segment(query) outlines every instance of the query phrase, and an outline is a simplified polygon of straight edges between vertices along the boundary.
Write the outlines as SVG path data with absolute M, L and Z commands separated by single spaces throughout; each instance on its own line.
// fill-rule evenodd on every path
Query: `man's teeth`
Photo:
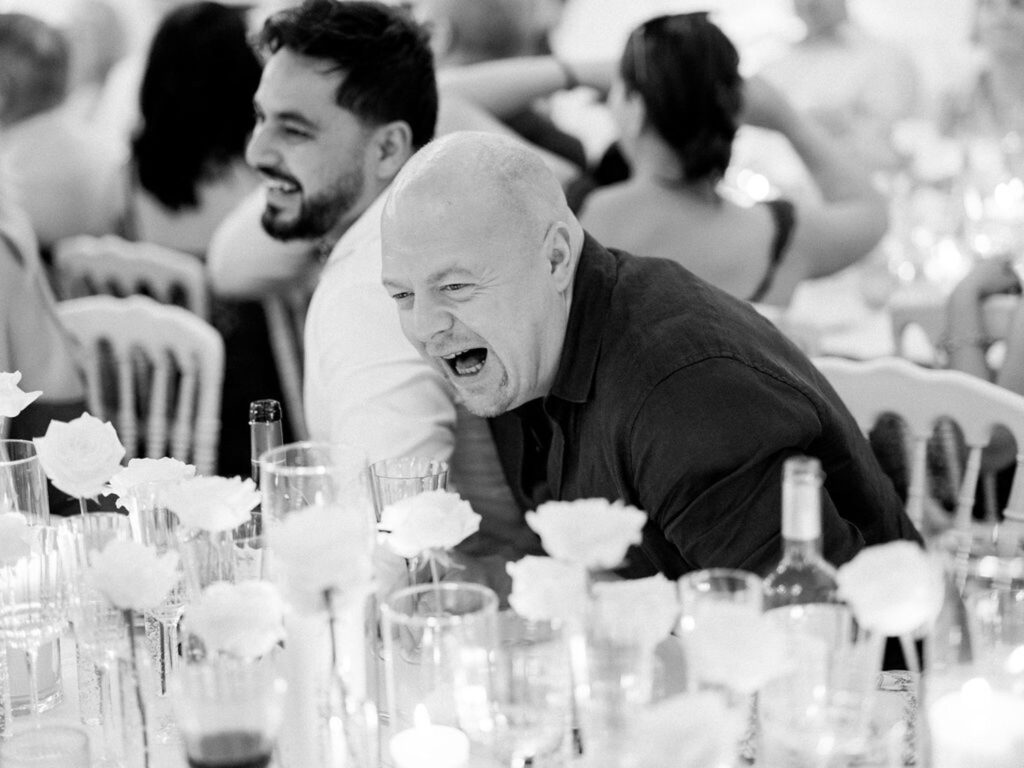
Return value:
M 446 362 L 454 373 L 459 376 L 468 376 L 476 374 L 483 369 L 486 358 L 486 351 L 476 350 L 470 349 L 448 354 L 441 356 Z
M 285 193 L 292 192 L 298 189 L 297 184 L 281 180 L 275 180 L 271 181 L 266 181 L 267 188 L 273 191 Z

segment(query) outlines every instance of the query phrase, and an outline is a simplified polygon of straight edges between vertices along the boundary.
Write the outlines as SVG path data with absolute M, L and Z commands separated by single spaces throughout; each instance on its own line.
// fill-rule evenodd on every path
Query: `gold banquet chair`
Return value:
M 813 360 L 847 406 L 865 433 L 873 428 L 881 415 L 894 414 L 904 421 L 909 444 L 907 514 L 920 531 L 924 520 L 927 479 L 927 444 L 939 420 L 946 416 L 960 427 L 967 450 L 967 458 L 957 493 L 956 525 L 965 529 L 970 526 L 981 467 L 983 449 L 988 445 L 995 426 L 1003 426 L 1013 435 L 1017 448 L 1015 474 L 1007 505 L 1003 511 L 1006 521 L 1024 522 L 1024 397 L 989 382 L 959 371 L 927 369 L 900 358 L 883 358 L 867 361 L 820 357 Z
M 61 240 L 54 248 L 54 260 L 62 298 L 71 298 L 99 294 L 122 296 L 145 294 L 165 304 L 179 304 L 206 321 L 210 316 L 210 299 L 205 267 L 196 256 L 151 243 L 129 241 L 114 235 L 99 236 L 78 236 Z
M 154 459 L 167 456 L 195 464 L 198 474 L 215 473 L 224 369 L 224 343 L 218 331 L 185 308 L 161 304 L 145 296 L 128 297 L 92 296 L 62 301 L 56 309 L 64 325 L 81 346 L 89 412 L 114 424 L 130 458 L 141 454 Z M 116 391 L 116 402 L 109 402 L 111 393 Z M 111 370 L 117 382 L 108 382 Z

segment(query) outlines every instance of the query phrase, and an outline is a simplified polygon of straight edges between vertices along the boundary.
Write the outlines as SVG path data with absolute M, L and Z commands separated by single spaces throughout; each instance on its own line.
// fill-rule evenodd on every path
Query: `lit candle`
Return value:
M 469 740 L 465 733 L 453 727 L 431 724 L 425 707 L 421 704 L 416 707 L 414 718 L 415 726 L 398 733 L 390 739 L 389 746 L 395 768 L 464 768 L 468 765 L 469 751 Z
M 973 678 L 965 683 L 959 691 L 942 695 L 930 705 L 928 716 L 932 737 L 932 764 L 934 768 L 1019 768 L 1024 762 L 1024 699 L 999 691 L 994 691 L 983 678 Z

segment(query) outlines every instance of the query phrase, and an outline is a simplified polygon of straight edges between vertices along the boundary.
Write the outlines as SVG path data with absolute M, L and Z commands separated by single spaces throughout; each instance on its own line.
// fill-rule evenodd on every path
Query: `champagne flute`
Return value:
M 67 618 L 67 584 L 58 548 L 59 530 L 50 526 L 36 526 L 29 529 L 28 538 L 30 553 L 0 568 L 0 635 L 12 649 L 23 651 L 26 655 L 28 672 L 30 709 L 34 718 L 39 716 L 39 695 L 37 673 L 39 649 L 41 645 L 59 638 Z

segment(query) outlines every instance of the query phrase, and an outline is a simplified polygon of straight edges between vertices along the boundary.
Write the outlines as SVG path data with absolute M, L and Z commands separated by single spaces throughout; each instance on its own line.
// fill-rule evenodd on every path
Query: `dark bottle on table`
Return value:
M 259 732 L 241 731 L 226 731 L 201 736 L 187 746 L 187 760 L 190 768 L 266 768 L 270 763 L 273 751 L 273 743 Z
M 250 402 L 249 411 L 250 440 L 251 456 L 251 476 L 258 487 L 260 482 L 259 469 L 259 461 L 262 454 L 269 450 L 283 445 L 282 410 L 280 402 L 275 399 L 261 399 Z
M 768 611 L 780 607 L 803 604 L 835 604 L 841 602 L 837 595 L 836 569 L 822 557 L 821 486 L 823 477 L 819 460 L 806 456 L 795 456 L 786 460 L 783 471 L 782 494 L 782 524 L 783 554 L 779 565 L 764 580 L 764 609 Z

